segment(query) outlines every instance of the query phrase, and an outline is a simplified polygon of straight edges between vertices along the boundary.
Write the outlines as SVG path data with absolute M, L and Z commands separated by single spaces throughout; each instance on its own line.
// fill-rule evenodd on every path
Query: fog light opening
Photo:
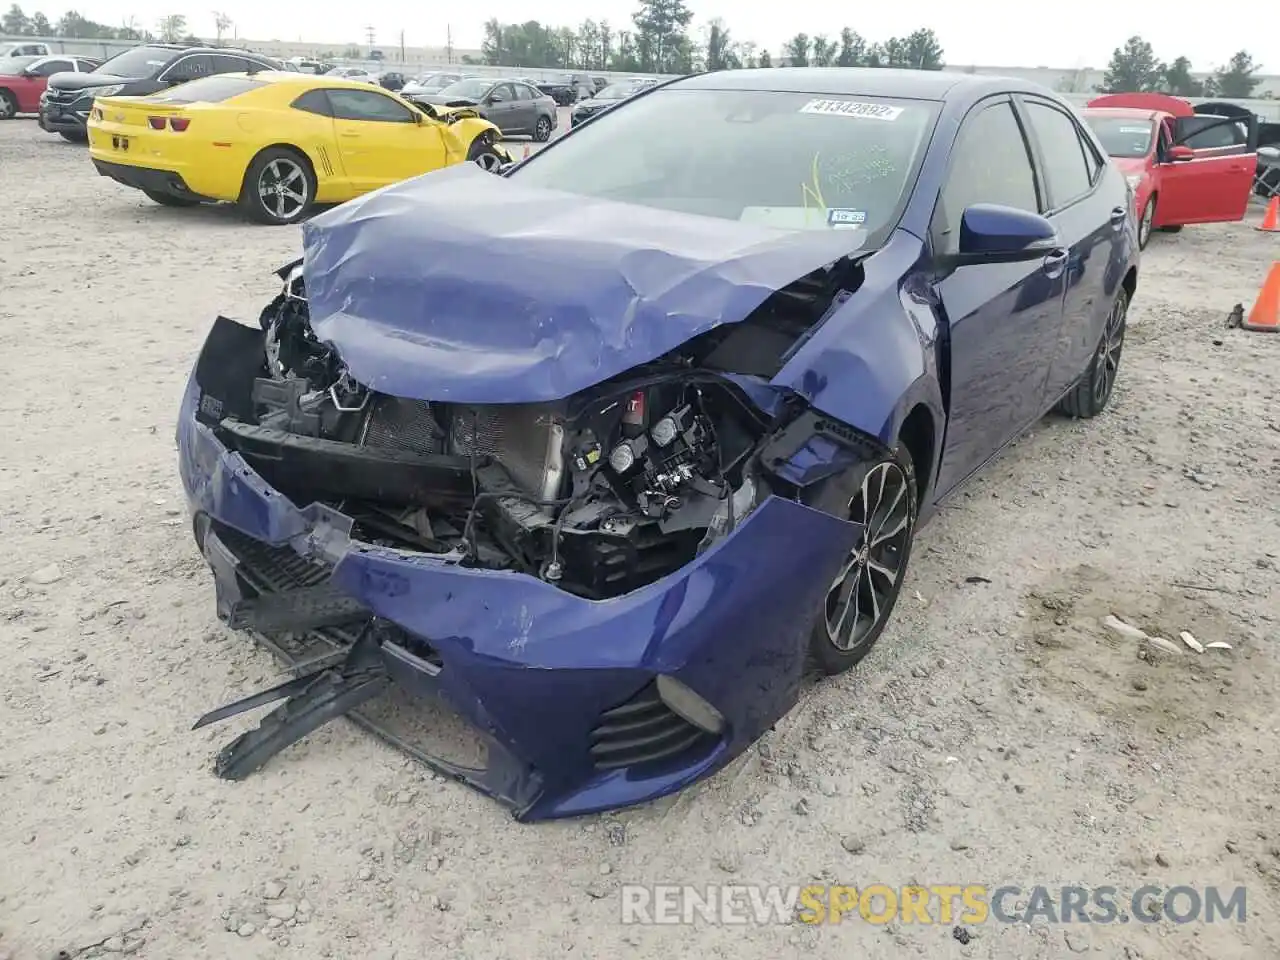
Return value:
M 656 685 L 659 696 L 670 710 L 691 724 L 713 735 L 720 735 L 725 727 L 725 720 L 722 714 L 707 701 L 681 682 L 667 675 L 657 675 Z

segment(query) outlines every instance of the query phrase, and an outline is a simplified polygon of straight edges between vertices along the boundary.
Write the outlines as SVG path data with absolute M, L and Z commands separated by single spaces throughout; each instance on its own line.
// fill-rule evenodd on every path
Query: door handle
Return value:
M 1042 271 L 1053 280 L 1062 274 L 1067 264 L 1069 255 L 1067 249 L 1058 249 L 1046 255 L 1042 263 Z
M 351 131 L 343 131 L 340 135 L 347 138 L 357 138 L 360 136 L 359 133 Z

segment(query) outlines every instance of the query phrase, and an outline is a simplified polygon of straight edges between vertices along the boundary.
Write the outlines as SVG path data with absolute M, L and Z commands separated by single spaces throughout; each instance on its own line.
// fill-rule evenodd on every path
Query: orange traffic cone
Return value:
M 1280 261 L 1274 262 L 1247 319 L 1241 325 L 1242 329 L 1264 332 L 1280 332 Z
M 1272 196 L 1269 202 L 1262 223 L 1255 229 L 1266 232 L 1280 232 L 1280 196 Z

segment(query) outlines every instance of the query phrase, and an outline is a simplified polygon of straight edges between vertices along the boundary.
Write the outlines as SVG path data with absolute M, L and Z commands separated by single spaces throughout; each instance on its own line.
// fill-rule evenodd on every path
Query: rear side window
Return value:
M 1074 122 L 1066 113 L 1054 107 L 1035 101 L 1027 101 L 1026 105 L 1028 120 L 1033 134 L 1039 144 L 1051 208 L 1060 208 L 1079 198 L 1089 191 L 1093 182 L 1093 172 L 1086 161 L 1086 147 Z
M 295 100 L 292 104 L 293 108 L 303 111 L 327 117 L 332 116 L 332 112 L 326 92 L 323 88 L 306 92 Z
M 933 230 L 938 253 L 955 253 L 958 249 L 961 216 L 967 207 L 980 203 L 998 204 L 1032 212 L 1040 212 L 1034 173 L 1025 138 L 1011 104 L 1007 101 L 989 104 L 965 120 L 953 151 L 949 176 L 941 195 Z
M 151 97 L 154 100 L 175 103 L 193 103 L 198 102 L 213 103 L 222 102 L 249 92 L 263 86 L 263 82 L 247 78 L 227 75 L 216 75 L 192 81 Z
M 74 71 L 74 66 L 72 62 L 68 60 L 50 60 L 39 63 L 34 72 L 36 76 L 43 77 L 48 77 L 59 72 L 70 72 Z
M 160 79 L 176 82 L 184 82 L 207 76 L 214 72 L 212 58 L 206 55 L 189 55 L 178 60 L 166 70 Z

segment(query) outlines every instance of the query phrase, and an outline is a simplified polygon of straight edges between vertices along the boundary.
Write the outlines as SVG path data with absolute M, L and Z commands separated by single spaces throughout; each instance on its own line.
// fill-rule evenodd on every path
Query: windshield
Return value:
M 756 91 L 681 90 L 677 86 L 646 94 L 608 111 L 516 169 L 510 174 L 532 184 L 594 197 L 787 229 L 849 229 L 861 232 L 858 245 L 881 243 L 901 215 L 938 110 L 936 102 Z
M 1144 119 L 1105 117 L 1086 115 L 1086 119 L 1109 155 L 1114 158 L 1140 158 L 1148 155 L 1152 147 L 1155 130 L 1154 121 Z
M 142 46 L 135 47 L 107 60 L 92 72 L 128 78 L 145 78 L 155 74 L 172 59 L 176 51 L 167 48 Z
M 452 84 L 457 82 L 457 78 L 453 76 L 441 75 L 430 75 L 418 80 L 416 84 L 419 88 L 427 92 L 435 92 L 444 89 Z
M 477 100 L 483 97 L 492 85 L 492 81 L 482 78 L 470 78 L 457 81 L 447 85 L 438 91 L 441 95 L 450 98 L 461 98 Z

